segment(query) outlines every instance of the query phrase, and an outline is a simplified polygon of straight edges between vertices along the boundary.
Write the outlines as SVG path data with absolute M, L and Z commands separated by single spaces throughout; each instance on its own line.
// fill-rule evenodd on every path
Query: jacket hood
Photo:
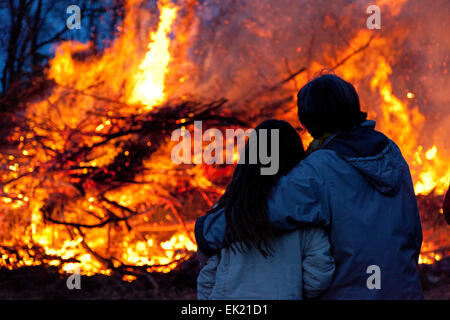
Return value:
M 339 133 L 329 138 L 324 144 L 322 148 L 335 151 L 338 155 L 358 170 L 373 187 L 383 194 L 392 196 L 397 194 L 401 182 L 402 168 L 406 163 L 398 147 L 383 134 L 375 130 L 375 122 L 369 120 L 364 122 L 359 126 Z

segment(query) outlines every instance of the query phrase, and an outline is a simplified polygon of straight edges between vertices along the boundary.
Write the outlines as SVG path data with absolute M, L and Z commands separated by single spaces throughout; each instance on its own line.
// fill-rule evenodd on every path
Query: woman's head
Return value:
M 237 250 L 244 250 L 257 247 L 265 257 L 270 251 L 269 241 L 273 234 L 268 218 L 267 205 L 267 200 L 272 188 L 281 176 L 285 175 L 303 159 L 306 155 L 299 135 L 289 123 L 279 120 L 267 120 L 258 125 L 255 129 L 257 140 L 257 154 L 259 154 L 260 139 L 262 130 L 267 130 L 267 142 L 266 150 L 271 150 L 271 130 L 278 130 L 278 156 L 279 164 L 278 171 L 273 175 L 261 175 L 261 168 L 268 165 L 262 164 L 258 156 L 257 163 L 253 164 L 249 163 L 249 140 L 240 156 L 245 158 L 244 163 L 237 163 L 232 179 L 223 195 L 219 200 L 217 205 L 213 210 L 224 208 L 227 222 L 226 244 L 229 248 L 235 242 L 243 243 Z
M 320 138 L 327 133 L 333 133 L 350 128 L 361 123 L 367 118 L 367 114 L 361 111 L 359 97 L 355 89 L 352 84 L 333 74 L 327 74 L 316 78 L 306 84 L 299 92 L 297 97 L 298 113 L 299 119 L 302 124 L 315 139 Z

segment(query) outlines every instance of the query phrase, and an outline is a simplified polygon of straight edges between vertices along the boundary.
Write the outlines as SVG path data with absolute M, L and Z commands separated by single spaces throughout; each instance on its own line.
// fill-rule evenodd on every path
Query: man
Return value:
M 306 84 L 298 93 L 298 113 L 300 121 L 315 139 L 311 154 L 278 182 L 268 202 L 269 220 L 276 231 L 288 231 L 307 225 L 323 225 L 328 229 L 332 252 L 336 261 L 336 271 L 330 286 L 322 298 L 327 299 L 423 299 L 417 265 L 422 239 L 420 219 L 409 168 L 398 147 L 382 133 L 374 130 L 375 122 L 366 120 L 366 114 L 361 112 L 359 98 L 353 85 L 334 75 L 323 75 Z M 197 221 L 195 231 L 199 250 L 208 255 L 212 255 L 224 246 L 225 218 L 219 212 L 200 217 Z

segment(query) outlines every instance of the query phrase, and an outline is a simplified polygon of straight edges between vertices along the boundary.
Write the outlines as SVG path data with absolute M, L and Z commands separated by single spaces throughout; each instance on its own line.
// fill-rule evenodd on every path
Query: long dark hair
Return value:
M 261 167 L 268 166 L 261 163 L 259 157 L 256 164 L 249 164 L 249 141 L 246 142 L 245 147 L 240 156 L 245 158 L 245 163 L 237 163 L 231 181 L 228 185 L 225 192 L 211 211 L 215 211 L 221 208 L 225 208 L 226 224 L 225 247 L 231 247 L 234 253 L 235 248 L 241 252 L 246 252 L 252 248 L 257 248 L 265 258 L 273 252 L 269 241 L 274 235 L 268 216 L 267 201 L 273 187 L 280 177 L 284 176 L 303 159 L 306 155 L 299 135 L 289 123 L 279 120 L 266 120 L 258 125 L 255 129 L 259 150 L 260 129 L 267 129 L 267 137 L 270 137 L 270 129 L 279 129 L 279 164 L 278 171 L 273 175 L 261 175 Z M 271 138 L 267 138 L 269 152 Z

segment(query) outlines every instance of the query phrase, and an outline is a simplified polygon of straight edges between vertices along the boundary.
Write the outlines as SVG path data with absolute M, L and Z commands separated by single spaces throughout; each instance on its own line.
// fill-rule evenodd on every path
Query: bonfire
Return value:
M 269 117 L 285 119 L 297 127 L 306 146 L 312 139 L 296 120 L 295 95 L 301 86 L 324 68 L 355 84 L 368 117 L 377 121 L 377 127 L 399 145 L 411 169 L 424 229 L 424 242 L 420 262 L 428 265 L 449 255 L 450 233 L 442 218 L 441 202 L 450 180 L 450 147 L 448 143 L 449 113 L 440 108 L 441 99 L 430 100 L 433 82 L 428 78 L 436 72 L 445 77 L 448 57 L 418 66 L 421 51 L 414 51 L 408 39 L 413 34 L 424 42 L 430 30 L 419 29 L 403 11 L 405 5 L 418 9 L 424 5 L 411 1 L 379 1 L 387 31 L 370 30 L 365 27 L 363 10 L 360 18 L 340 20 L 336 4 L 316 16 L 322 29 L 312 33 L 314 13 L 307 11 L 308 4 L 297 5 L 292 1 L 283 1 L 284 7 L 265 1 L 223 4 L 210 2 L 160 0 L 150 13 L 141 0 L 127 0 L 120 31 L 112 43 L 100 52 L 93 52 L 91 42 L 64 41 L 59 43 L 44 75 L 33 80 L 33 84 L 39 91 L 23 92 L 20 108 L 8 115 L 11 126 L 1 150 L 0 245 L 0 267 L 10 269 L 41 265 L 57 267 L 61 273 L 104 274 L 120 274 L 127 282 L 144 273 L 169 272 L 194 255 L 196 248 L 193 229 L 195 219 L 211 207 L 222 193 L 233 169 L 233 165 L 175 164 L 171 159 L 171 133 L 177 129 L 193 130 L 194 121 L 202 120 L 205 127 L 246 129 Z M 433 47 L 424 46 L 425 58 L 431 60 Z M 302 27 L 298 25 L 299 12 L 304 12 Z M 360 9 L 354 4 L 345 8 L 349 12 Z

